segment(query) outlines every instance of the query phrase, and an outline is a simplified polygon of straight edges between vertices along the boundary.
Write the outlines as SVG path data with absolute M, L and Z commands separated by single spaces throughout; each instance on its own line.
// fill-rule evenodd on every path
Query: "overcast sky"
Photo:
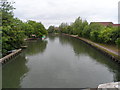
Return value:
M 97 21 L 104 22 L 109 22 L 118 23 L 118 1 L 120 0 L 11 0 L 15 2 L 14 7 L 17 9 L 15 10 L 14 11 L 15 17 L 17 17 L 24 21 L 29 20 L 33 20 L 42 22 L 45 26 L 46 28 L 51 25 L 55 25 L 56 26 L 60 25 L 60 23 L 65 22 L 69 23 L 73 22 L 76 18 L 80 16 L 82 19 L 86 19 L 89 22 Z

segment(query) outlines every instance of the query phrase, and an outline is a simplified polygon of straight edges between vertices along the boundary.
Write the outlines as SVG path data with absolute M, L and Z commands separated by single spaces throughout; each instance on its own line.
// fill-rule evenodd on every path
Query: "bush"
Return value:
M 99 42 L 99 31 L 93 30 L 95 31 L 90 32 L 90 38 L 92 41 Z
M 82 36 L 86 38 L 90 38 L 90 32 L 91 32 L 88 25 L 87 24 L 82 32 Z
M 120 48 L 120 37 L 118 38 L 117 38 L 115 42 L 117 43 L 115 44 L 119 47 L 117 48 Z

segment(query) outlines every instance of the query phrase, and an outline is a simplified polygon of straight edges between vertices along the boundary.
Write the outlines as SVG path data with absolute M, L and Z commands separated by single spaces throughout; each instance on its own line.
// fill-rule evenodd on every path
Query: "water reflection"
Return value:
M 47 39 L 43 41 L 33 41 L 27 42 L 28 48 L 23 53 L 3 67 L 3 87 L 8 88 L 6 87 L 15 88 L 20 88 L 18 87 L 25 88 L 77 88 L 96 87 L 101 83 L 105 83 L 115 81 L 120 81 L 120 69 L 119 71 L 120 66 L 119 66 L 115 63 L 111 61 L 109 61 L 110 59 L 91 47 L 77 39 L 70 37 L 66 36 L 48 35 Z
M 26 62 L 27 64 L 28 55 L 33 56 L 31 55 L 35 55 L 39 53 L 43 53 L 45 50 L 47 45 L 47 41 L 46 40 L 40 41 L 42 40 L 36 40 L 38 41 L 33 40 L 33 41 L 26 42 L 26 45 L 30 48 L 28 48 L 21 53 L 20 55 L 15 58 L 10 61 L 12 62 L 8 62 L 5 66 L 4 64 L 3 68 L 2 72 L 3 71 L 2 75 L 3 73 L 2 82 L 3 80 L 2 84 L 3 83 L 2 87 L 5 88 L 20 88 L 21 86 L 21 82 L 23 81 L 24 77 L 28 76 L 27 75 L 27 72 L 29 72 L 29 67 L 27 67 Z
M 50 41 L 54 42 L 55 38 L 59 36 L 54 34 L 49 34 L 48 33 L 47 38 L 49 38 Z
M 29 70 L 26 65 L 27 61 L 25 58 L 25 54 L 23 51 L 23 53 L 15 58 L 5 65 L 4 64 L 3 68 L 2 72 L 3 70 L 2 75 L 2 87 L 5 88 L 19 88 L 22 86 L 20 85 L 22 80 L 27 74 L 27 73 Z
M 30 48 L 27 48 L 26 50 L 26 54 L 29 55 L 34 55 L 39 53 L 43 53 L 45 50 L 48 42 L 46 40 L 40 41 L 42 40 L 35 40 L 37 41 L 34 40 L 32 41 L 30 41 L 25 44 Z
M 95 49 L 84 43 L 78 39 L 66 36 L 62 36 L 62 34 L 59 38 L 60 41 L 62 45 L 70 44 L 72 46 L 75 53 L 75 56 L 76 54 L 79 58 L 81 55 L 88 55 L 93 59 L 91 60 L 95 60 L 97 65 L 98 64 L 100 63 L 105 66 L 108 67 L 109 71 L 114 73 L 114 81 L 120 81 L 120 66 L 107 57 L 105 56 L 101 53 Z

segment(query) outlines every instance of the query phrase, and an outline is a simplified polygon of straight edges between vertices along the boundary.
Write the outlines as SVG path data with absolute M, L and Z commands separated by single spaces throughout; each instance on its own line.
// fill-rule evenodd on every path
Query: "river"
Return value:
M 41 40 L 25 42 L 28 47 L 28 48 L 24 50 L 21 54 L 11 60 L 6 64 L 2 67 L 2 84 L 3 88 L 96 88 L 99 84 L 111 82 L 116 81 L 120 81 L 120 66 L 104 55 L 100 52 L 95 49 L 84 43 L 78 39 L 72 37 L 66 36 L 52 35 L 48 35 L 48 36 L 45 40 L 41 41 Z

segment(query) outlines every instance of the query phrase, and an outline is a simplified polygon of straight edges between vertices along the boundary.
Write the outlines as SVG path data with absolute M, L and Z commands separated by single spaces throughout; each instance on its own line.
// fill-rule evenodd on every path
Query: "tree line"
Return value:
M 0 30 L 3 30 L 0 33 L 1 35 L 2 33 L 2 56 L 6 56 L 4 55 L 8 54 L 9 51 L 20 48 L 21 46 L 22 45 L 23 45 L 25 37 L 26 38 L 31 38 L 33 34 L 34 35 L 36 36 L 36 38 L 40 38 L 43 36 L 41 35 L 46 35 L 47 33 L 47 31 L 44 26 L 41 22 L 37 22 L 35 21 L 29 20 L 26 22 L 24 22 L 19 19 L 14 17 L 14 15 L 13 11 L 15 8 L 13 6 L 14 3 L 12 2 L 8 2 L 3 0 L 1 3 L 1 9 L 0 7 L 1 12 L 0 13 L 2 16 L 2 25 L 0 25 Z
M 25 37 L 26 38 L 31 38 L 33 34 L 34 36 L 35 34 L 36 38 L 40 38 L 44 35 L 47 35 L 47 33 L 64 33 L 74 35 L 78 35 L 79 37 L 83 37 L 91 40 L 95 42 L 109 44 L 116 44 L 119 48 L 120 46 L 120 29 L 118 27 L 114 27 L 110 25 L 106 26 L 104 26 L 100 24 L 96 23 L 92 23 L 88 24 L 89 23 L 85 20 L 83 20 L 79 17 L 72 23 L 71 24 L 63 23 L 58 27 L 50 26 L 47 31 L 44 26 L 41 22 L 37 22 L 32 20 L 28 20 L 27 22 L 24 22 L 19 19 L 14 17 L 14 15 L 13 11 L 15 8 L 13 6 L 14 3 L 12 2 L 8 2 L 3 0 L 1 3 L 0 10 L 1 10 L 0 15 L 0 16 L 2 15 L 1 21 L 2 19 L 2 25 L 0 25 L 0 34 L 2 34 L 2 38 L 1 40 L 2 44 L 1 43 L 0 45 L 2 45 L 2 52 L 3 56 L 4 56 L 9 53 L 7 52 L 9 51 L 20 48 L 21 46 L 22 45 L 23 45 Z
M 48 30 L 49 33 L 63 33 L 73 35 L 78 35 L 79 37 L 83 37 L 91 40 L 95 42 L 107 44 L 114 44 L 118 46 L 120 49 L 120 28 L 118 27 L 113 27 L 112 25 L 104 26 L 100 24 L 96 23 L 92 23 L 88 24 L 89 23 L 85 20 L 82 20 L 79 16 L 74 22 L 70 24 L 70 25 L 66 23 L 62 23 L 57 29 L 56 31 L 56 27 L 52 26 L 49 27 Z

